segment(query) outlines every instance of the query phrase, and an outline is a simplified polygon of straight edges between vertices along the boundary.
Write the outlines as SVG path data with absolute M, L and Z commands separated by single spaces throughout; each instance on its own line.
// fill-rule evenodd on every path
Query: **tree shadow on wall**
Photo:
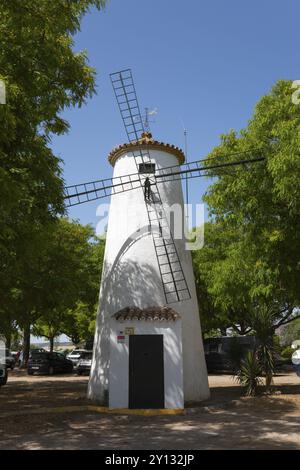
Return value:
M 108 345 L 110 333 L 110 327 L 109 320 L 110 316 L 125 307 L 130 306 L 135 306 L 142 308 L 157 306 L 162 306 L 162 300 L 164 296 L 162 282 L 158 268 L 155 270 L 155 263 L 149 263 L 144 260 L 142 250 L 137 260 L 130 260 L 128 254 L 133 246 L 143 238 L 149 237 L 148 241 L 149 245 L 143 244 L 144 249 L 152 249 L 155 257 L 152 238 L 147 226 L 145 228 L 135 232 L 127 239 L 120 249 L 112 265 L 105 263 L 103 269 L 103 273 L 100 296 L 100 302 L 97 323 L 97 329 L 95 337 L 95 347 L 98 352 L 94 357 L 93 370 L 91 377 L 89 386 L 90 390 L 96 390 L 103 389 L 103 382 L 106 390 L 108 387 L 109 349 Z M 100 399 L 94 396 L 92 399 L 99 400 L 103 403 L 107 403 L 107 398 L 102 395 Z M 127 254 L 126 258 L 123 257 Z
M 134 260 L 124 260 L 124 255 L 138 242 L 143 238 L 149 238 L 149 247 L 153 247 L 153 242 L 148 227 L 142 229 L 133 233 L 122 246 L 119 251 L 112 266 L 105 264 L 103 270 L 104 275 L 101 288 L 100 307 L 109 304 L 109 312 L 115 312 L 127 306 L 136 306 L 143 308 L 161 304 L 161 300 L 163 295 L 162 281 L 158 269 L 153 268 L 153 263 L 144 262 L 142 256 L 138 261 Z M 154 227 L 155 233 L 157 232 Z

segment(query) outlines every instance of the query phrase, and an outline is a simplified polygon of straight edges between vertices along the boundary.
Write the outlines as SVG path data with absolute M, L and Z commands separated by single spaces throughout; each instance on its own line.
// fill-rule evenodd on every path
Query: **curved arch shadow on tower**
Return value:
M 125 254 L 130 250 L 130 248 L 142 238 L 149 237 L 149 244 L 153 245 L 153 240 L 148 226 L 132 233 L 123 244 L 116 256 L 113 264 L 104 263 L 99 300 L 97 327 L 94 342 L 94 350 L 101 351 L 101 354 L 94 354 L 93 372 L 90 377 L 88 397 L 107 405 L 107 397 L 102 394 L 101 398 L 93 396 L 92 390 L 103 388 L 103 376 L 107 382 L 109 366 L 109 356 L 107 344 L 109 340 L 110 330 L 109 321 L 107 321 L 107 315 L 111 316 L 108 312 L 116 312 L 127 306 L 135 306 L 142 308 L 156 306 L 161 306 L 161 301 L 163 293 L 163 288 L 159 271 L 153 268 L 153 263 L 141 262 L 141 259 L 136 260 L 123 259 Z M 144 284 L 144 289 L 137 289 L 137 282 Z M 154 226 L 151 228 L 159 233 L 159 227 Z M 108 389 L 108 383 L 105 383 L 105 389 Z M 117 291 L 119 296 L 114 295 Z M 155 257 L 154 246 L 153 253 Z

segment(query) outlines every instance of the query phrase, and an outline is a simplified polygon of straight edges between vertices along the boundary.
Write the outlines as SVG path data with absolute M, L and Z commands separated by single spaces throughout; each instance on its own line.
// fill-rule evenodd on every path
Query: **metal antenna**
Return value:
M 145 107 L 145 113 L 143 117 L 144 121 L 144 128 L 146 132 L 150 132 L 150 123 L 154 123 L 156 121 L 154 120 L 150 120 L 149 117 L 152 116 L 156 115 L 158 112 L 157 108 L 155 108 L 151 110 L 150 111 L 148 107 Z
M 188 163 L 188 151 L 187 134 L 187 129 L 184 129 L 184 134 L 185 152 L 185 163 Z M 188 184 L 188 180 L 186 180 L 186 202 L 188 205 L 189 201 L 189 194 L 188 189 L 189 191 Z
M 147 107 L 145 107 L 145 112 L 144 127 L 146 132 L 150 132 L 149 117 L 149 108 Z
M 186 213 L 186 218 L 187 230 L 189 227 L 189 215 L 188 211 L 189 197 L 189 180 L 187 177 L 186 180 L 185 184 L 186 202 L 187 208 Z M 185 160 L 185 164 L 188 164 L 188 147 L 187 130 L 184 125 L 183 120 L 182 123 L 184 134 L 184 146 Z

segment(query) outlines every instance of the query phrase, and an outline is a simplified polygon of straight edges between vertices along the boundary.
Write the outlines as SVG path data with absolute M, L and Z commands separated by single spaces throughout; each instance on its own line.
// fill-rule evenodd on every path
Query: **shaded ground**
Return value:
M 90 412 L 83 412 L 18 416 L 4 418 L 2 412 L 42 407 L 65 406 L 86 404 L 85 395 L 87 378 L 68 376 L 42 377 L 28 377 L 17 372 L 10 375 L 8 386 L 0 390 L 0 449 L 192 449 L 300 449 L 300 378 L 293 373 L 276 377 L 275 382 L 276 388 L 280 394 L 252 399 L 244 398 L 236 400 L 240 395 L 240 390 L 230 376 L 210 376 L 212 399 L 205 404 L 214 407 L 202 406 L 192 413 L 182 416 L 157 416 L 153 417 L 109 415 Z
M 50 407 L 69 406 L 87 404 L 86 392 L 88 377 L 77 376 L 72 374 L 48 376 L 28 376 L 26 372 L 16 369 L 12 372 L 9 372 L 9 378 L 6 386 L 0 389 L 0 417 L 2 412 L 9 412 L 36 409 L 43 407 Z

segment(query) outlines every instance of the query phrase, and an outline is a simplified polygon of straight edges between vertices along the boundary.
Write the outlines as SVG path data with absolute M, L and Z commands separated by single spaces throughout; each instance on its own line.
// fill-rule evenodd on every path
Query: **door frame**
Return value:
M 164 347 L 164 334 L 138 334 L 138 335 L 129 335 L 129 352 L 128 375 L 128 405 L 129 409 L 161 409 L 165 408 L 165 392 Z M 157 406 L 153 406 L 150 402 L 149 405 L 141 406 L 136 406 L 135 403 L 133 378 L 134 370 L 133 370 L 137 363 L 135 363 L 132 354 L 134 354 L 133 347 L 134 342 L 137 338 L 142 339 L 159 339 L 159 341 L 154 340 L 153 348 L 153 352 L 158 353 L 158 347 L 159 349 L 159 357 L 157 354 L 157 357 L 160 363 L 156 363 L 152 372 L 151 377 L 157 377 Z M 139 398 L 143 403 L 143 397 Z M 138 352 L 138 347 L 135 353 L 136 355 Z M 154 381 L 150 379 L 150 384 Z M 155 373 L 155 369 L 157 369 L 157 374 Z M 147 400 L 147 395 L 144 399 Z

